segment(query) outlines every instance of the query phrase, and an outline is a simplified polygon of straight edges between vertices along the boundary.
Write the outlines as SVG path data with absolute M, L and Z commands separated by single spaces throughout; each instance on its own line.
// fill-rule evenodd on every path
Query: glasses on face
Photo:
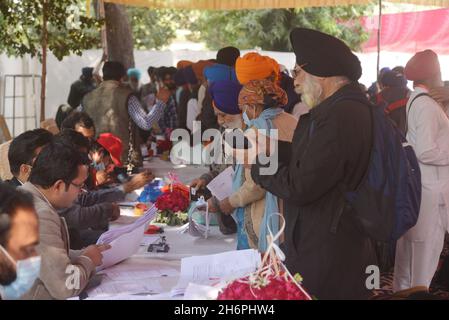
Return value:
M 307 64 L 303 64 L 299 66 L 298 66 L 291 70 L 290 69 L 292 76 L 293 80 L 294 79 L 299 76 L 299 75 L 302 71 L 302 68 Z
M 85 187 L 85 183 L 81 184 L 77 184 L 73 182 L 69 183 L 78 189 L 81 190 Z

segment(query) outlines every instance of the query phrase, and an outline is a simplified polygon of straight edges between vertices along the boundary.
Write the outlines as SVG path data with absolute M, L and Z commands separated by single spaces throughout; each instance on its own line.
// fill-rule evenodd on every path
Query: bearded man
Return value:
M 355 212 L 345 203 L 344 192 L 355 190 L 361 181 L 368 167 L 372 142 L 372 121 L 367 99 L 357 84 L 362 72 L 359 60 L 343 42 L 329 35 L 309 29 L 296 28 L 291 32 L 290 39 L 296 56 L 295 79 L 295 87 L 311 110 L 300 118 L 291 144 L 279 141 L 279 152 L 283 155 L 282 149 L 291 149 L 290 157 L 283 161 L 284 156 L 280 156 L 278 170 L 274 175 L 262 175 L 260 163 L 253 165 L 251 171 L 253 180 L 265 189 L 284 200 L 286 225 L 283 249 L 286 255 L 286 266 L 292 274 L 300 273 L 304 280 L 303 284 L 308 291 L 319 299 L 363 299 L 369 297 L 367 267 L 376 264 L 375 252 L 372 242 L 359 226 L 354 218 Z

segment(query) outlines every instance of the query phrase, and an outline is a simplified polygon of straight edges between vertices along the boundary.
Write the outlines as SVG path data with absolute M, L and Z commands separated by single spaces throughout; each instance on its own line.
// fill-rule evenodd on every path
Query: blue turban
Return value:
M 407 80 L 404 75 L 394 71 L 386 71 L 382 76 L 380 80 L 381 84 L 386 87 L 406 87 L 407 85 Z
M 236 75 L 235 68 L 222 64 L 215 64 L 215 65 L 205 68 L 204 73 L 205 78 L 210 82 L 221 81 L 229 80 L 233 81 L 238 82 L 237 79 Z
M 141 75 L 142 75 L 140 70 L 136 68 L 132 68 L 128 69 L 127 73 L 128 77 L 134 77 L 138 79 L 139 81 L 141 77 Z
M 221 112 L 232 115 L 239 114 L 241 113 L 238 103 L 239 94 L 242 88 L 240 84 L 234 81 L 225 80 L 221 81 L 212 82 L 209 87 L 209 92 L 212 98 L 215 105 Z

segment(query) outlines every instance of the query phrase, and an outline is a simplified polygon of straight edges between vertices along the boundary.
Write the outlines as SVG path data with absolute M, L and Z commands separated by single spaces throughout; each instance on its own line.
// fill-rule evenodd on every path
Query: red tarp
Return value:
M 391 51 L 413 53 L 427 49 L 431 49 L 440 54 L 449 54 L 449 9 L 438 9 L 438 10 L 382 15 L 381 46 L 381 51 Z M 366 17 L 362 18 L 362 23 L 370 34 L 370 39 L 363 45 L 362 52 L 370 52 L 377 51 L 378 15 L 371 17 Z

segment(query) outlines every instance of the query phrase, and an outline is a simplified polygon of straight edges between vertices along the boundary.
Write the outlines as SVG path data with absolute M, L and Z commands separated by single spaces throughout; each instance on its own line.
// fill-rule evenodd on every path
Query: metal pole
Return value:
M 381 37 L 382 19 L 382 0 L 379 0 L 379 8 L 378 27 L 377 46 L 377 74 L 376 72 L 377 78 L 379 77 L 380 67 L 380 59 L 381 41 Z
M 46 85 L 47 51 L 48 38 L 47 21 L 47 14 L 48 4 L 47 0 L 43 0 L 43 8 L 42 6 L 43 14 L 42 37 L 42 67 L 41 90 L 41 95 L 40 118 L 40 122 L 45 121 L 45 105 L 46 89 Z

